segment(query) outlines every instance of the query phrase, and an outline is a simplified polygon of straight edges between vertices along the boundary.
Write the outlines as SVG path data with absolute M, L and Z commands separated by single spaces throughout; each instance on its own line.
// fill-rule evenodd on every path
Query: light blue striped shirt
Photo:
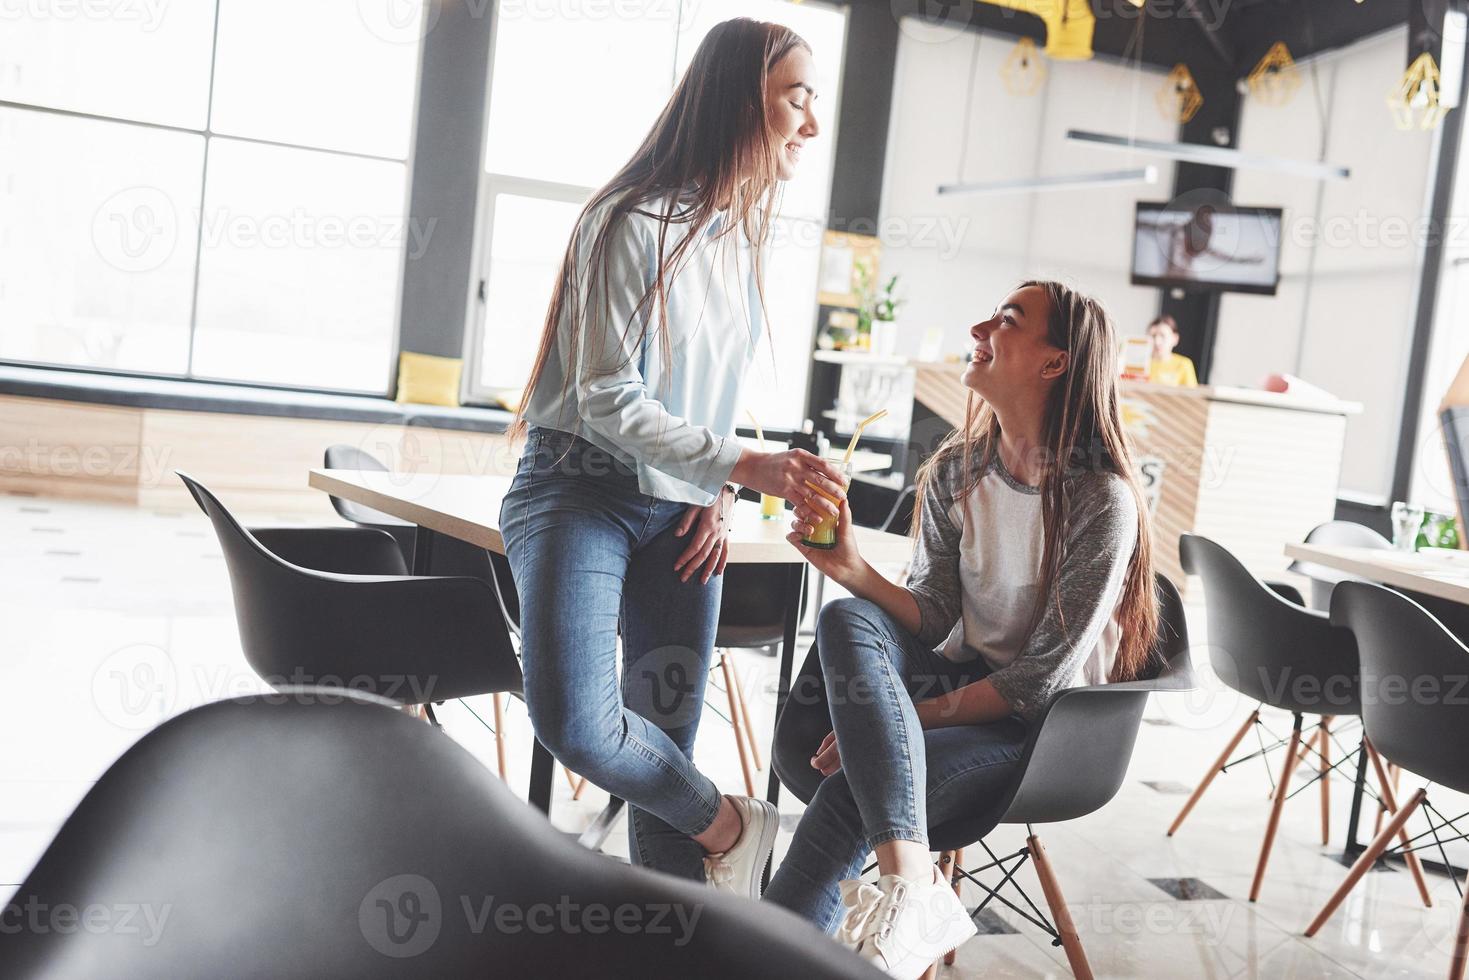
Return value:
M 643 315 L 651 327 L 644 335 L 640 323 L 629 328 L 635 309 L 656 277 L 659 229 L 665 201 L 654 201 L 618 220 L 607 243 L 605 289 L 589 287 L 588 260 L 596 232 L 612 208 L 607 203 L 588 213 L 578 226 L 576 287 L 580 297 L 577 323 L 566 308 L 557 327 L 555 347 L 525 408 L 528 423 L 576 433 L 637 471 L 642 492 L 661 499 L 703 505 L 711 504 L 740 456 L 741 446 L 734 433 L 739 389 L 759 341 L 764 322 L 753 270 L 753 249 L 739 228 L 722 236 L 723 215 L 717 216 L 703 233 L 704 241 L 690 249 L 667 284 L 667 325 L 671 347 L 671 370 L 666 370 L 657 335 L 656 299 Z M 664 248 L 668 256 L 688 232 L 688 224 L 669 223 Z M 574 369 L 568 363 L 568 340 L 576 331 L 578 362 Z

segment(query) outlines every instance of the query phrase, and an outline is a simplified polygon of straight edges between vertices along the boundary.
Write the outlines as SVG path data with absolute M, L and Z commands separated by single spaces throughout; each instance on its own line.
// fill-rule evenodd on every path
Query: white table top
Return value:
M 405 521 L 464 540 L 497 553 L 505 551 L 498 525 L 501 502 L 511 483 L 508 476 L 447 475 L 432 473 L 411 474 L 370 471 L 311 469 L 309 486 L 375 509 Z M 758 504 L 742 500 L 736 504 L 730 539 L 729 561 L 733 563 L 794 563 L 804 560 L 784 536 L 789 532 L 789 519 L 761 520 Z M 863 557 L 874 564 L 901 563 L 912 557 L 911 538 L 866 528 L 855 528 Z
M 1329 547 L 1292 543 L 1285 546 L 1286 555 L 1299 561 L 1315 563 L 1388 586 L 1411 590 L 1451 601 L 1469 604 L 1469 562 L 1450 565 L 1443 560 L 1412 553 L 1357 547 Z

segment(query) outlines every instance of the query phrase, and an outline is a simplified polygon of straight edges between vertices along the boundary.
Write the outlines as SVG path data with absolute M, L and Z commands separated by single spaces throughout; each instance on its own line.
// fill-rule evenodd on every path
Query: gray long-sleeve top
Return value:
M 1116 615 L 1127 569 L 1136 545 L 1138 513 L 1134 496 L 1123 479 L 1112 473 L 1085 471 L 1069 476 L 1069 511 L 1056 593 L 1042 596 L 1040 584 L 1044 540 L 1040 490 L 1016 481 L 997 456 L 970 493 L 964 494 L 960 459 L 954 459 L 940 467 L 925 491 L 908 587 L 921 613 L 920 637 L 957 662 L 981 657 L 994 671 L 988 677 L 1016 714 L 1034 721 L 1057 692 L 1071 685 L 1105 683 L 1114 661 L 1120 636 Z M 1038 601 L 1046 607 L 1032 631 Z

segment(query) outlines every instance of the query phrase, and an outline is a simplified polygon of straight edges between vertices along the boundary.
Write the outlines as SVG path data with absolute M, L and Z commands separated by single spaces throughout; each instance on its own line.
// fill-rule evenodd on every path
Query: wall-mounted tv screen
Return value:
M 1222 290 L 1274 295 L 1279 281 L 1279 258 L 1283 211 L 1278 208 L 1244 207 L 1205 204 L 1190 208 L 1171 207 L 1166 203 L 1137 202 L 1131 283 L 1196 290 Z

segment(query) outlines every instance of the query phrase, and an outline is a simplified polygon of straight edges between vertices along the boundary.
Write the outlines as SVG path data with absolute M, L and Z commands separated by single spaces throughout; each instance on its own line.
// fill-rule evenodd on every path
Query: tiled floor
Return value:
M 1429 874 L 1436 907 L 1424 910 L 1407 873 L 1395 869 L 1369 875 L 1316 939 L 1303 939 L 1301 930 L 1346 873 L 1339 859 L 1350 794 L 1344 779 L 1333 783 L 1332 846 L 1321 846 L 1319 796 L 1315 786 L 1289 802 L 1259 903 L 1246 901 L 1268 807 L 1269 776 L 1260 760 L 1240 765 L 1219 778 L 1174 839 L 1164 834 L 1187 793 L 1252 706 L 1209 679 L 1198 693 L 1153 699 L 1128 778 L 1115 801 L 1091 817 L 1039 829 L 1098 977 L 1444 977 L 1459 899 L 1449 878 Z M 0 663 L 7 751 L 0 755 L 0 899 L 19 884 L 68 813 L 109 763 L 153 724 L 193 705 L 261 688 L 240 654 L 226 574 L 213 534 L 198 511 L 163 512 L 0 494 L 0 606 L 6 626 Z M 965 945 L 944 977 L 1069 977 L 1064 953 L 1013 911 L 993 905 L 981 915 L 982 934 Z M 731 729 L 710 712 L 695 752 L 701 765 L 729 792 L 743 791 Z M 772 723 L 774 661 L 753 651 L 733 654 L 764 745 Z M 440 714 L 449 733 L 493 767 L 494 740 L 464 706 L 449 703 Z M 523 796 L 528 776 L 529 730 L 522 706 L 512 701 L 509 724 L 511 784 Z M 577 831 L 599 810 L 605 796 L 593 788 L 573 803 L 566 781 L 557 775 L 557 825 Z M 1024 828 L 1002 827 L 989 840 L 997 855 L 1013 852 L 1023 844 Z M 1190 608 L 1196 660 L 1208 661 L 1201 614 Z M 1028 865 L 1016 878 L 1043 905 L 1036 876 Z M 1454 815 L 1469 808 L 1463 800 L 1438 791 L 1440 807 Z M 801 806 L 785 794 L 783 824 L 793 826 Z M 296 523 L 300 517 L 246 515 L 248 523 Z M 619 825 L 607 850 L 626 854 L 625 833 Z M 1288 732 L 1289 718 L 1273 714 L 1266 719 L 1274 731 Z M 966 884 L 963 897 L 975 906 L 982 892 Z M 709 696 L 724 711 L 723 692 L 711 685 Z M 1463 847 L 1450 855 L 1462 867 L 1469 858 Z M 777 843 L 777 861 L 790 840 L 787 831 Z M 489 718 L 488 699 L 471 707 Z

